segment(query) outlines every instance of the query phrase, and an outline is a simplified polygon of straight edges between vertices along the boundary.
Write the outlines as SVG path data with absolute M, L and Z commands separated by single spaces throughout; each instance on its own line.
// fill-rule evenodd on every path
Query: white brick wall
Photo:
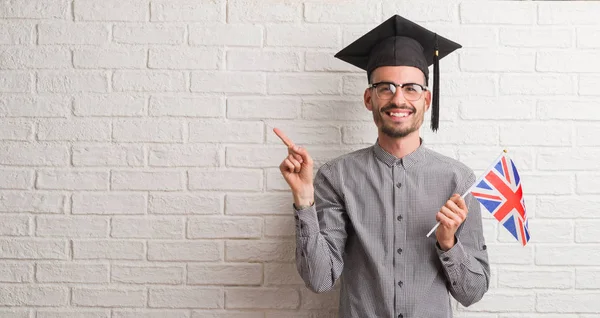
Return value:
M 429 146 L 480 171 L 505 147 L 521 169 L 533 240 L 523 249 L 492 219 L 485 214 L 484 227 L 493 273 L 490 290 L 483 300 L 468 309 L 453 303 L 457 318 L 600 318 L 600 163 L 600 89 L 600 3 L 595 1 L 351 0 L 28 0 L 0 2 L 0 318 L 335 318 L 339 293 L 313 294 L 304 287 L 294 265 L 294 227 L 289 190 L 277 168 L 287 152 L 270 130 L 277 126 L 312 153 L 317 166 L 340 155 L 373 143 L 377 134 L 370 114 L 361 103 L 367 77 L 361 70 L 333 58 L 333 54 L 396 12 L 462 44 L 463 48 L 442 61 L 442 123 L 438 134 L 422 129 Z

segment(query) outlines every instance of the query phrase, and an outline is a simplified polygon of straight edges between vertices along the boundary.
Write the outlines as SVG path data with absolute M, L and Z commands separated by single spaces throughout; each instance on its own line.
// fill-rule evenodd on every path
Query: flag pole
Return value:
M 507 151 L 505 148 L 500 155 L 496 158 L 484 172 L 471 186 L 471 187 L 460 197 L 464 199 L 472 190 L 485 176 L 485 172 L 486 172 L 492 169 L 493 167 Z M 439 226 L 440 224 L 439 220 L 434 227 L 430 230 L 426 237 L 429 237 Z

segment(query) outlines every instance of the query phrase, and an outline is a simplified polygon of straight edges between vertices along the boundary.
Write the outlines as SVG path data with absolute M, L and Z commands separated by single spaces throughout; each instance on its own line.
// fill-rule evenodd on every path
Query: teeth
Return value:
M 398 117 L 405 117 L 409 115 L 408 113 L 390 113 L 391 116 Z

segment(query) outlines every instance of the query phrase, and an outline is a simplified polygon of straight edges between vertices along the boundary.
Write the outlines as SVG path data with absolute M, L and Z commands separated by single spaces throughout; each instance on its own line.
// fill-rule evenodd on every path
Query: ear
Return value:
M 372 103 L 372 92 L 370 88 L 366 88 L 363 96 L 364 100 L 365 107 L 370 111 L 372 111 L 373 108 Z
M 424 92 L 425 104 L 425 112 L 427 112 L 431 106 L 432 96 L 431 92 L 428 90 Z

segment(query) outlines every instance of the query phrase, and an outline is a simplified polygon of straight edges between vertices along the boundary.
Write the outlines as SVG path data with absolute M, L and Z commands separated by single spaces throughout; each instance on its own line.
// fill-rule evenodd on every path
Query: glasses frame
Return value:
M 385 84 L 392 85 L 400 89 L 395 92 L 390 99 L 386 99 L 384 100 L 389 100 L 393 99 L 393 97 L 399 91 L 401 92 L 403 87 L 410 85 L 414 85 L 419 86 L 422 90 L 422 91 L 419 96 L 419 98 L 414 99 L 410 99 L 403 95 L 407 100 L 412 101 L 416 101 L 420 99 L 425 91 L 428 91 L 429 89 L 428 87 L 417 83 L 411 83 L 413 82 L 398 84 L 388 81 L 380 81 L 382 82 L 372 83 L 374 84 L 369 84 L 368 88 L 375 88 L 380 85 Z M 377 97 L 383 100 L 378 94 L 376 90 L 375 89 L 376 95 Z

